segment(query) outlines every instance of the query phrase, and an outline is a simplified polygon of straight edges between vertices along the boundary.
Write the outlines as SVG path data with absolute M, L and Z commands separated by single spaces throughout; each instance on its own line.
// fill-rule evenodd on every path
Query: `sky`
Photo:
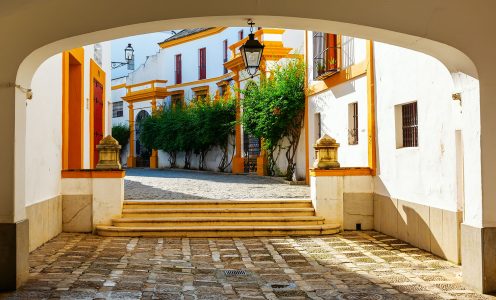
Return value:
M 134 50 L 135 60 L 135 69 L 145 62 L 147 57 L 156 54 L 160 48 L 157 43 L 161 42 L 173 34 L 169 31 L 159 32 L 123 38 L 111 41 L 111 58 L 113 62 L 124 62 L 124 50 L 130 42 Z M 112 70 L 111 77 L 112 79 L 124 76 L 133 71 L 127 70 L 127 64 L 118 68 Z

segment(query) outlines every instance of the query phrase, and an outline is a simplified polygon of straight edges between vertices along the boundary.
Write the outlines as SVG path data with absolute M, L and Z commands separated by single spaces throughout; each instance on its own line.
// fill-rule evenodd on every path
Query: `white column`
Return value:
M 2 259 L 0 263 L 0 289 L 14 289 L 18 287 L 28 278 L 29 272 L 28 258 L 29 250 L 29 227 L 26 219 L 25 200 L 25 147 L 26 113 L 25 94 L 13 86 L 15 82 L 15 78 L 7 78 L 4 74 L 0 72 L 0 99 L 1 103 L 0 116 L 0 140 L 2 144 L 0 154 L 0 234 L 0 255 Z

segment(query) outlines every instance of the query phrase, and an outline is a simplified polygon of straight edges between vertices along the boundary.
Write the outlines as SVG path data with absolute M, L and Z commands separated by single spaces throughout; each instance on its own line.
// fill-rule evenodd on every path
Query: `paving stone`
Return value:
M 346 232 L 332 236 L 265 238 L 206 239 L 184 238 L 104 238 L 86 234 L 61 234 L 30 254 L 30 280 L 15 292 L 0 294 L 0 298 L 13 299 L 213 299 L 436 299 L 490 299 L 490 297 L 473 292 L 461 282 L 461 268 L 402 242 L 372 231 L 362 232 Z M 246 270 L 246 275 L 226 276 L 225 269 Z M 396 250 L 389 245 L 400 245 L 409 251 Z M 117 251 L 108 251 L 109 245 Z M 319 259 L 324 254 L 328 259 Z

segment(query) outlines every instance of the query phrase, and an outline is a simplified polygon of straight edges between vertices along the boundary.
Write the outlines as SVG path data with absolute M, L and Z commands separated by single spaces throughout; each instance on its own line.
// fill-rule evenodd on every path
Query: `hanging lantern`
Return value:
M 250 32 L 249 37 L 246 43 L 240 47 L 240 51 L 243 58 L 246 70 L 248 74 L 252 77 L 254 76 L 259 68 L 261 60 L 264 47 L 259 41 L 255 39 L 255 35 L 253 33 L 253 26 L 255 23 L 249 20 L 248 24 L 250 25 Z

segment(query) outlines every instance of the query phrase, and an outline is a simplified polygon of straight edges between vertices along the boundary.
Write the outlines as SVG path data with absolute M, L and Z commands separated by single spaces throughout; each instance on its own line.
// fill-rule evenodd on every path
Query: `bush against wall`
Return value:
M 228 152 L 230 135 L 234 134 L 235 122 L 235 100 L 225 100 L 211 101 L 207 99 L 204 101 L 191 101 L 189 106 L 181 107 L 177 106 L 165 106 L 153 114 L 152 117 L 144 121 L 141 131 L 140 140 L 142 144 L 153 149 L 159 149 L 165 151 L 169 156 L 169 162 L 172 168 L 177 166 L 176 161 L 177 153 L 181 152 L 185 152 L 185 168 L 190 168 L 192 154 L 198 155 L 199 159 L 199 169 L 206 169 L 205 160 L 208 153 L 215 147 L 219 147 L 222 153 L 222 157 L 218 167 L 220 171 L 224 171 L 230 164 Z
M 295 171 L 295 157 L 303 125 L 305 105 L 305 63 L 300 59 L 291 59 L 279 65 L 272 71 L 269 77 L 262 76 L 259 83 L 252 81 L 241 91 L 244 96 L 242 103 L 243 111 L 242 120 L 244 127 L 250 134 L 263 140 L 262 147 L 267 151 L 269 162 L 269 173 L 274 176 L 276 164 L 277 148 L 281 146 L 285 137 L 290 145 L 284 148 L 287 161 L 286 179 L 291 180 Z
M 121 153 L 122 155 L 123 151 L 129 142 L 130 132 L 129 126 L 124 124 L 117 124 L 112 127 L 112 135 L 118 142 L 121 146 Z
M 118 141 L 122 148 L 122 149 L 126 147 L 129 141 L 130 134 L 130 130 L 128 125 L 122 124 L 117 124 L 112 127 L 112 137 L 113 137 Z

